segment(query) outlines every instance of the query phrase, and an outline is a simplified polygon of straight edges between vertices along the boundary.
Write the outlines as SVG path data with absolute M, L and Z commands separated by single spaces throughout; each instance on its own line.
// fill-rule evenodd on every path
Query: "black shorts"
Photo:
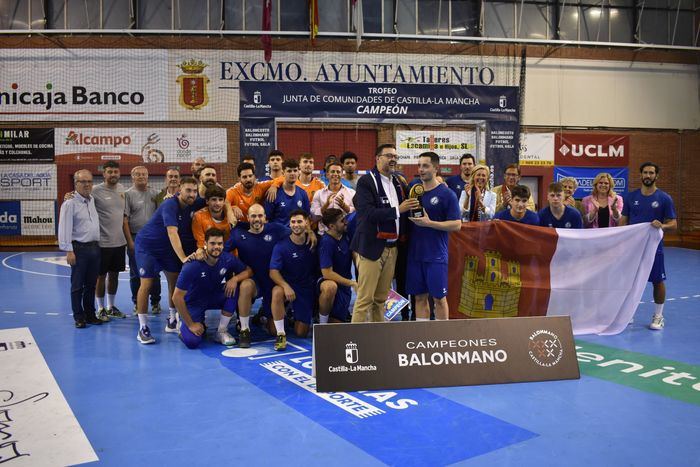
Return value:
M 101 257 L 100 276 L 104 275 L 108 272 L 120 272 L 125 270 L 125 261 L 126 245 L 119 247 L 101 247 Z

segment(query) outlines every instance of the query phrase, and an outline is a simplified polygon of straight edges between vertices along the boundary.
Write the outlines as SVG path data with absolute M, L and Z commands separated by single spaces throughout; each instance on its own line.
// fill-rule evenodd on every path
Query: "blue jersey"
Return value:
M 510 213 L 510 209 L 505 209 L 495 214 L 494 219 L 506 220 L 507 221 L 517 222 L 530 225 L 539 226 L 540 224 L 539 218 L 538 214 L 530 210 L 526 210 L 524 217 L 518 220 L 512 217 Z
M 272 282 L 269 276 L 269 272 L 270 262 L 274 246 L 281 240 L 288 237 L 292 231 L 288 228 L 280 224 L 274 224 L 266 223 L 260 233 L 252 233 L 247 230 L 247 226 L 238 225 L 232 231 L 228 241 L 225 246 L 226 251 L 238 250 L 238 256 L 242 262 L 251 267 L 254 274 L 254 278 L 259 285 L 264 288 L 271 288 Z
M 172 251 L 172 247 L 167 232 L 167 227 L 174 226 L 178 228 L 178 232 L 185 254 L 196 251 L 196 243 L 192 232 L 191 223 L 192 217 L 196 211 L 204 207 L 200 198 L 191 206 L 180 207 L 178 196 L 173 196 L 162 203 L 136 237 L 136 242 L 140 249 L 157 256 Z
M 295 191 L 294 195 L 290 196 L 282 189 L 278 189 L 275 201 L 271 202 L 266 200 L 264 206 L 265 211 L 268 222 L 273 222 L 289 226 L 290 213 L 298 208 L 310 213 L 310 205 L 308 197 L 305 191 L 300 188 L 295 186 Z
M 294 287 L 311 288 L 315 286 L 318 275 L 318 257 L 316 251 L 312 251 L 309 246 L 305 244 L 299 245 L 296 244 L 288 237 L 275 245 L 270 263 L 269 268 L 278 270 L 282 275 L 285 281 Z
M 455 193 L 458 199 L 460 198 L 461 194 L 467 184 L 462 178 L 460 174 L 446 178 L 445 182 L 450 189 Z
M 192 261 L 184 264 L 178 278 L 176 288 L 187 291 L 185 301 L 188 306 L 199 307 L 205 307 L 209 304 L 223 301 L 224 295 L 224 281 L 236 274 L 243 272 L 247 268 L 239 259 L 227 252 L 222 252 L 216 263 L 212 267 L 206 261 Z
M 413 261 L 447 263 L 448 247 L 448 232 L 427 227 L 422 227 L 411 223 L 409 235 L 409 258 Z M 422 205 L 429 218 L 434 221 L 461 220 L 461 213 L 456 196 L 447 186 L 441 184 L 429 191 L 425 191 L 422 197 Z
M 668 219 L 676 219 L 677 217 L 672 198 L 665 192 L 658 189 L 652 194 L 648 196 L 643 195 L 640 189 L 629 192 L 623 204 L 622 215 L 628 217 L 628 224 L 635 224 L 649 222 L 656 220 L 663 222 Z M 663 240 L 659 244 L 657 251 L 662 251 L 663 245 Z
M 583 228 L 583 222 L 582 217 L 579 211 L 569 206 L 565 206 L 564 213 L 560 219 L 556 219 L 549 207 L 545 207 L 538 212 L 540 226 L 558 228 L 566 228 L 579 229 Z
M 320 237 L 319 246 L 319 261 L 321 269 L 331 268 L 336 273 L 347 279 L 352 279 L 351 271 L 352 263 L 352 254 L 350 248 L 350 242 L 347 235 L 343 235 L 339 241 L 327 233 Z

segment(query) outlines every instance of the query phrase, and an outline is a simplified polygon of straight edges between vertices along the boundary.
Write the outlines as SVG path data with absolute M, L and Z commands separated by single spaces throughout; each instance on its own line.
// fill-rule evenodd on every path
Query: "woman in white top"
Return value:
M 490 172 L 488 166 L 479 164 L 473 168 L 467 185 L 460 195 L 459 204 L 461 208 L 463 222 L 476 221 L 487 221 L 492 219 L 495 213 L 496 205 L 496 194 L 489 190 L 489 186 Z

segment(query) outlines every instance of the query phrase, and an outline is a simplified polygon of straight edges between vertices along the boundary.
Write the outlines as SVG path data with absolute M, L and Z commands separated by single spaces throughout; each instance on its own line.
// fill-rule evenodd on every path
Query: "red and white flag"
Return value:
M 574 334 L 616 334 L 623 331 L 636 311 L 654 261 L 657 247 L 663 236 L 663 232 L 647 223 L 622 227 L 593 229 L 557 229 L 530 226 L 506 221 L 465 223 L 461 230 L 450 235 L 449 250 L 448 300 L 451 319 L 461 318 L 570 315 Z

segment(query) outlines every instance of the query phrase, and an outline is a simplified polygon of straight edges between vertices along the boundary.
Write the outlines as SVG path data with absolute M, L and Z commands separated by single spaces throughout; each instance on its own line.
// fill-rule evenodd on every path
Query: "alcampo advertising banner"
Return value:
M 261 50 L 57 49 L 3 49 L 0 54 L 3 65 L 3 81 L 0 85 L 0 121 L 231 121 L 238 121 L 240 82 L 324 83 L 347 83 L 383 85 L 515 86 L 519 75 L 519 62 L 507 57 L 448 55 L 275 51 L 271 63 L 265 63 Z
M 0 165 L 0 200 L 19 200 L 56 199 L 57 195 L 57 172 L 56 165 L 50 164 L 29 164 L 19 165 L 13 164 L 11 165 Z
M 459 165 L 459 160 L 462 154 L 467 153 L 476 154 L 476 133 L 471 131 L 396 131 L 396 143 L 399 156 L 398 163 L 414 165 L 418 164 L 418 157 L 422 152 L 431 151 L 439 153 L 441 165 Z
M 208 163 L 225 163 L 227 156 L 227 130 L 223 128 L 56 128 L 55 133 L 56 163 L 79 162 L 102 163 L 108 160 L 115 160 L 128 163 L 180 163 L 189 162 L 198 157 L 204 157 Z

